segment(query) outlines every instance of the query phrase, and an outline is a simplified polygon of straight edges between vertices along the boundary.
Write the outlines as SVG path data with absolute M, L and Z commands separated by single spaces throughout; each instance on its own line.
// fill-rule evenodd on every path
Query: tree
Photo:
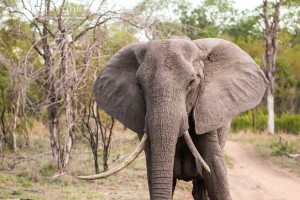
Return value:
M 95 174 L 100 172 L 98 161 L 98 150 L 103 150 L 102 157 L 103 169 L 105 172 L 108 168 L 108 161 L 112 138 L 114 123 L 114 119 L 110 117 L 103 111 L 98 108 L 92 96 L 92 86 L 96 80 L 99 72 L 101 71 L 110 56 L 114 54 L 123 47 L 131 43 L 137 42 L 137 39 L 133 36 L 135 32 L 132 27 L 128 27 L 128 25 L 121 22 L 116 22 L 107 27 L 99 27 L 94 30 L 92 34 L 86 35 L 81 39 L 84 41 L 91 41 L 81 45 L 81 47 L 84 51 L 85 58 L 83 60 L 87 75 L 83 77 L 87 80 L 83 83 L 89 86 L 78 92 L 85 95 L 80 95 L 79 99 L 79 103 L 81 131 L 82 135 L 87 139 L 91 147 L 94 160 Z M 81 55 L 76 55 L 77 60 Z
M 203 0 L 200 5 L 192 10 L 189 9 L 191 6 L 185 3 L 182 3 L 177 11 L 180 15 L 180 20 L 183 25 L 183 31 L 186 35 L 192 39 L 195 39 L 211 37 L 220 37 L 224 30 L 236 20 L 237 10 L 233 8 L 232 2 L 228 0 Z
M 41 57 L 44 63 L 43 70 L 40 70 L 40 76 L 45 78 L 40 82 L 45 91 L 45 100 L 44 104 L 47 108 L 48 116 L 48 125 L 50 137 L 52 153 L 58 169 L 60 172 L 68 165 L 71 151 L 74 141 L 77 118 L 78 118 L 78 107 L 79 85 L 86 80 L 86 69 L 90 67 L 81 63 L 82 56 L 77 56 L 76 49 L 80 50 L 81 39 L 89 32 L 115 18 L 118 17 L 118 13 L 105 5 L 107 0 L 97 2 L 98 8 L 94 11 L 91 10 L 92 5 L 96 2 L 92 1 L 88 6 L 79 5 L 63 0 L 59 6 L 56 1 L 48 0 L 41 0 L 33 10 L 33 5 L 27 4 L 22 1 L 23 11 L 16 11 L 27 18 L 33 28 L 33 32 L 30 37 L 34 49 Z M 65 127 L 60 125 L 62 119 L 65 119 Z
M 36 53 L 30 53 L 31 41 L 27 39 L 27 34 L 31 32 L 29 23 L 23 21 L 17 17 L 12 9 L 16 8 L 16 1 L 5 1 L 0 6 L 0 11 L 3 17 L 0 29 L 0 63 L 1 101 L 0 105 L 1 109 L 1 130 L 0 132 L 1 148 L 7 145 L 17 151 L 18 147 L 23 145 L 18 140 L 18 132 L 20 133 L 25 132 L 25 145 L 28 146 L 29 142 L 27 128 L 26 113 L 28 109 L 25 107 L 26 97 L 26 92 L 31 81 L 32 75 L 29 73 L 34 66 L 38 59 Z
M 268 1 L 264 0 L 263 5 L 263 13 L 265 28 L 264 30 L 265 34 L 265 54 L 266 58 L 265 62 L 266 76 L 269 82 L 269 85 L 267 89 L 267 96 L 268 118 L 268 131 L 270 134 L 274 134 L 275 129 L 274 116 L 274 85 L 276 68 L 275 61 L 276 63 L 277 50 L 278 46 L 277 42 L 278 38 L 278 28 L 279 24 L 280 10 L 283 0 L 276 1 L 275 4 L 275 10 L 272 16 L 272 19 L 270 19 L 270 14 L 268 8 Z
M 81 115 L 82 119 L 81 120 L 83 124 L 83 136 L 89 141 L 92 151 L 94 160 L 95 172 L 96 174 L 100 173 L 98 161 L 99 134 L 102 142 L 103 152 L 102 162 L 103 160 L 103 170 L 106 171 L 108 170 L 108 162 L 109 152 L 111 144 L 111 139 L 113 131 L 114 124 L 114 119 L 104 114 L 102 115 L 105 115 L 106 120 L 103 120 L 102 118 L 100 109 L 97 108 L 97 104 L 96 103 L 93 99 L 91 96 L 88 104 L 84 103 L 85 105 L 85 109 L 84 107 L 83 112 Z M 105 121 L 105 123 L 102 122 Z

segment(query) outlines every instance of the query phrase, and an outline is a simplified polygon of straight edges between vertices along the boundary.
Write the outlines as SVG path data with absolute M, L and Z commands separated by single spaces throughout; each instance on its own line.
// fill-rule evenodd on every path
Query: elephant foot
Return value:
M 206 187 L 203 180 L 201 180 L 195 179 L 197 180 L 193 180 L 193 188 L 192 193 L 194 200 L 210 200 L 210 199 L 207 192 Z

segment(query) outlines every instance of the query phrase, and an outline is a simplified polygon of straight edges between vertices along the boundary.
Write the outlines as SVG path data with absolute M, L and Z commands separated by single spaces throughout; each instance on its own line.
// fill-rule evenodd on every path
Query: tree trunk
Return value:
M 274 83 L 276 68 L 275 64 L 277 52 L 277 47 L 278 29 L 280 12 L 280 8 L 283 0 L 276 1 L 275 6 L 275 11 L 272 22 L 271 23 L 269 19 L 268 6 L 268 1 L 264 0 L 263 5 L 263 14 L 265 26 L 265 33 L 266 47 L 265 51 L 266 59 L 266 69 L 265 73 L 267 78 L 269 82 L 269 85 L 267 91 L 268 116 L 268 131 L 270 134 L 274 134 L 275 128 L 274 117 Z
M 93 153 L 94 161 L 95 173 L 98 174 L 100 173 L 99 168 L 98 160 L 98 156 L 97 149 L 92 149 Z
M 48 106 L 48 111 L 49 127 L 51 146 L 52 154 L 56 163 L 57 167 L 58 170 L 61 171 L 63 167 L 61 163 L 61 155 L 60 151 L 61 151 L 59 135 L 58 122 L 58 118 L 56 117 L 57 109 L 55 106 Z
M 114 120 L 115 119 L 111 118 L 111 123 L 109 121 L 109 119 L 106 123 L 106 126 L 100 129 L 105 130 L 101 132 L 102 136 L 103 144 L 103 167 L 104 171 L 107 171 L 108 169 L 108 165 L 109 151 L 111 143 L 111 139 L 113 131 L 114 124 Z
M 1 123 L 0 138 L 0 151 L 2 152 L 6 144 L 8 143 L 7 138 L 7 129 L 5 117 L 6 107 L 5 102 L 4 91 L 2 87 L 0 85 L 1 97 L 1 101 L 3 108 L 1 108 L 0 125 Z
M 274 93 L 273 95 L 270 85 L 267 90 L 267 99 L 268 115 L 268 131 L 270 134 L 274 134 L 275 130 L 274 115 Z
M 25 113 L 24 115 L 23 113 L 23 118 L 20 120 L 24 121 L 21 123 L 25 125 L 25 127 L 23 133 L 25 142 L 25 146 L 28 147 L 30 147 L 30 141 L 28 129 L 28 123 L 26 117 Z
M 98 116 L 98 109 L 96 101 L 94 101 L 93 104 L 93 113 L 95 121 L 95 130 L 94 130 L 92 135 L 91 136 L 91 145 L 93 153 L 94 158 L 94 162 L 95 170 L 96 174 L 100 173 L 98 161 L 98 153 L 99 139 L 98 141 L 99 135 L 99 129 L 100 125 L 99 122 L 100 118 Z
M 57 165 L 58 170 L 61 171 L 62 167 L 61 160 L 61 155 L 60 151 L 61 151 L 59 135 L 59 131 L 58 124 L 59 120 L 58 116 L 57 101 L 58 100 L 55 87 L 55 81 L 54 77 L 56 72 L 53 70 L 53 66 L 52 57 L 50 49 L 48 42 L 48 35 L 49 37 L 48 29 L 50 14 L 50 0 L 45 0 L 45 14 L 43 26 L 43 37 L 42 39 L 43 43 L 45 71 L 45 87 L 47 99 L 49 104 L 47 108 L 48 112 L 48 119 L 50 136 L 52 153 L 55 161 Z
M 70 153 L 73 145 L 74 135 L 74 123 L 73 116 L 74 118 L 73 112 L 75 112 L 74 108 L 73 107 L 71 95 L 71 86 L 73 79 L 73 74 L 71 70 L 69 69 L 70 67 L 67 63 L 67 55 L 68 41 L 66 32 L 63 29 L 61 32 L 60 44 L 58 44 L 62 46 L 61 49 L 61 74 L 63 82 L 64 87 L 64 101 L 66 105 L 66 124 L 67 130 L 65 143 L 64 148 L 62 154 L 62 160 L 63 168 L 67 166 L 69 162 Z
M 13 148 L 16 153 L 17 150 L 17 133 L 16 135 L 17 129 L 17 120 L 19 112 L 20 102 L 20 93 L 21 92 L 17 91 L 17 95 L 16 100 L 13 111 L 13 123 L 12 132 L 13 144 Z
M 253 132 L 256 132 L 256 109 L 254 108 L 251 113 L 252 113 L 252 128 Z

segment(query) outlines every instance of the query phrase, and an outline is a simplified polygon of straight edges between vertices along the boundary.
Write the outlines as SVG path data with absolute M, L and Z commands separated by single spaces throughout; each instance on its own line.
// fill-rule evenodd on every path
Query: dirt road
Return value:
M 258 157 L 253 147 L 249 145 L 232 142 L 228 141 L 225 146 L 225 151 L 228 156 L 233 159 L 233 165 L 234 165 L 232 169 L 227 168 L 228 172 L 229 182 L 231 189 L 232 200 L 300 200 L 300 178 L 297 178 L 293 175 L 278 167 L 273 165 L 271 162 Z

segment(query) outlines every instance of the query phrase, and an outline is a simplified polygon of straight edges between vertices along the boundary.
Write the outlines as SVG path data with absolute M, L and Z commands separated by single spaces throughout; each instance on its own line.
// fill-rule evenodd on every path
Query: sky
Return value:
M 249 9 L 251 9 L 249 10 L 253 9 L 262 3 L 262 0 L 235 0 L 235 8 L 242 10 Z
M 235 8 L 242 10 L 249 9 L 251 10 L 252 9 L 256 7 L 263 2 L 261 1 L 263 0 L 235 0 Z M 133 7 L 138 3 L 142 1 L 140 0 L 118 0 L 116 4 L 117 4 L 125 8 L 129 8 L 128 9 Z M 195 2 L 195 0 L 187 0 L 190 2 Z

